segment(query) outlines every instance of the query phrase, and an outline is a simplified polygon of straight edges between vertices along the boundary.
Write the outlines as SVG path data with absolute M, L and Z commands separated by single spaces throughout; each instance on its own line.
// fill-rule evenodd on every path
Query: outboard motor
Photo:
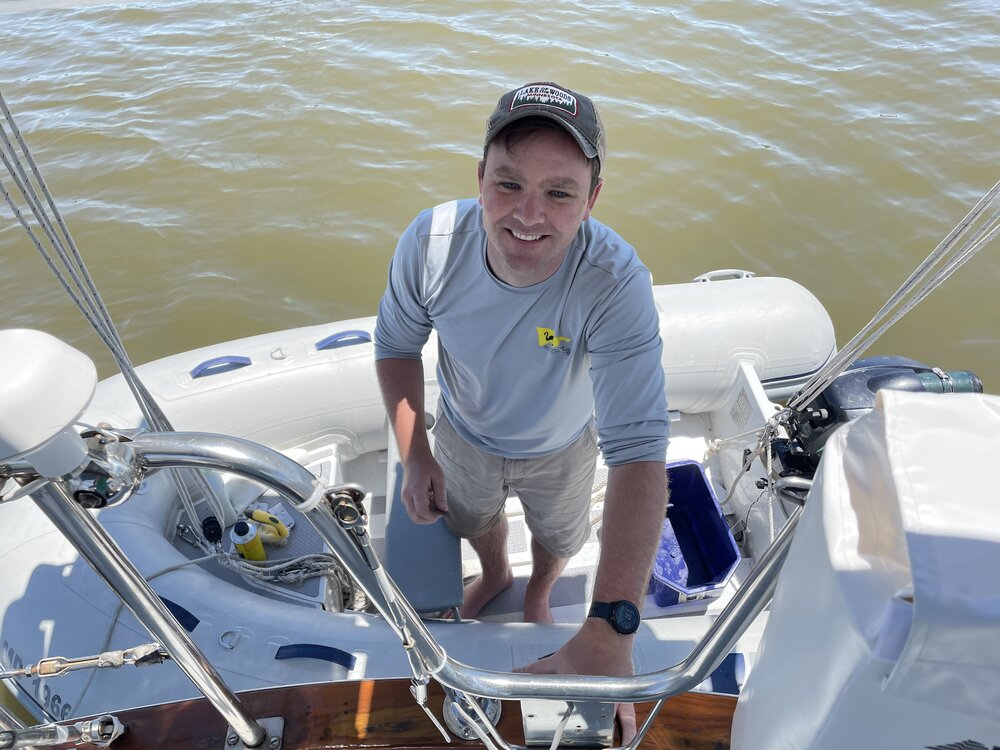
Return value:
M 983 387 L 979 377 L 970 371 L 944 371 L 909 358 L 898 356 L 876 356 L 858 360 L 823 391 L 805 408 L 792 419 L 793 435 L 791 439 L 777 442 L 775 449 L 784 466 L 796 473 L 812 476 L 815 472 L 825 444 L 835 428 L 868 413 L 874 408 L 876 392 L 883 389 L 902 391 L 937 393 L 983 393 Z

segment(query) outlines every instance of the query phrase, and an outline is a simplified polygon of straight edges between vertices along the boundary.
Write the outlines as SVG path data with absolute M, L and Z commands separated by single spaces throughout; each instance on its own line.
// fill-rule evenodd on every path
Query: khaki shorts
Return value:
M 509 489 L 515 491 L 524 509 L 526 522 L 533 538 L 552 555 L 562 559 L 570 558 L 583 547 L 590 535 L 590 506 L 598 452 L 595 427 L 591 424 L 575 442 L 557 453 L 529 459 L 510 459 L 484 451 L 470 444 L 458 434 L 445 416 L 439 411 L 438 420 L 433 430 L 435 440 L 434 455 L 445 474 L 449 514 L 443 518 L 454 535 L 464 538 L 475 538 L 488 532 L 502 517 Z

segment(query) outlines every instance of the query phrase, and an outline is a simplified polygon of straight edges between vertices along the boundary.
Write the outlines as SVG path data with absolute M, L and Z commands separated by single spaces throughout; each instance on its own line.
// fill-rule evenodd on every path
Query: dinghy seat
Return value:
M 452 535 L 442 520 L 429 525 L 416 524 L 409 517 L 402 505 L 403 470 L 396 442 L 390 431 L 387 467 L 387 495 L 384 546 L 384 564 L 389 574 L 417 612 L 423 614 L 438 613 L 450 608 L 459 607 L 463 601 L 460 540 Z

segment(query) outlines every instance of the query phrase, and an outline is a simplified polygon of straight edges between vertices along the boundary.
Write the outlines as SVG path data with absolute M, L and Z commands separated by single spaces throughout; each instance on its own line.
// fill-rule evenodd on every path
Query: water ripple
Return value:
M 1000 28 L 992 0 L 955 0 L 916 7 L 874 6 L 856 0 L 704 3 L 586 2 L 582 0 L 412 3 L 269 0 L 36 5 L 0 1 L 0 84 L 98 279 L 141 359 L 240 335 L 373 313 L 396 237 L 419 209 L 448 198 L 473 194 L 484 121 L 501 91 L 528 80 L 556 79 L 590 93 L 600 104 L 609 132 L 610 154 L 597 214 L 637 245 L 658 282 L 682 281 L 713 267 L 746 266 L 759 273 L 785 274 L 810 287 L 832 312 L 843 342 L 1000 175 L 1000 60 L 994 51 Z M 889 343 L 948 367 L 969 367 L 1000 384 L 1000 363 L 995 356 L 996 318 L 963 315 L 966 299 L 987 295 L 1000 279 L 995 251 L 949 283 L 927 317 L 903 323 Z M 65 307 L 39 291 L 43 272 L 19 230 L 0 212 L 0 252 L 5 262 L 0 314 L 7 323 L 43 325 L 79 343 L 87 336 Z

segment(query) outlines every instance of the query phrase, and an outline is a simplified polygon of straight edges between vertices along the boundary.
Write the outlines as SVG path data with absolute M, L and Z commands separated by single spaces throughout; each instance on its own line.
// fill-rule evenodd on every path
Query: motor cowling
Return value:
M 883 389 L 901 391 L 939 393 L 983 393 L 983 387 L 978 375 L 968 370 L 945 371 L 910 358 L 899 356 L 876 356 L 857 360 L 792 419 L 792 435 L 790 440 L 783 441 L 775 447 L 785 467 L 799 473 L 813 475 L 827 440 L 835 428 L 852 421 L 874 409 L 876 393 Z

